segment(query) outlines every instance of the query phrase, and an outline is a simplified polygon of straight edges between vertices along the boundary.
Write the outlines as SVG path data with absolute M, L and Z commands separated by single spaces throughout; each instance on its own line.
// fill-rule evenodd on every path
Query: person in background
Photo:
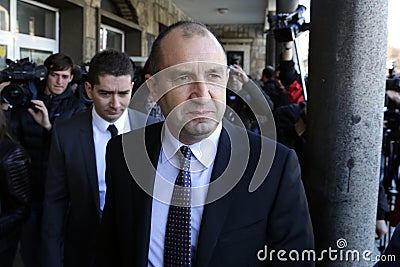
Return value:
M 274 105 L 274 110 L 281 106 L 287 105 L 288 103 L 288 96 L 284 87 L 280 87 L 276 85 L 276 81 L 275 77 L 277 74 L 276 75 L 276 70 L 271 66 L 267 66 L 267 67 L 263 69 L 262 74 L 261 83 L 261 87 L 265 93 L 269 96 L 272 101 Z
M 249 130 L 260 134 L 260 127 L 267 128 L 267 124 L 272 122 L 272 111 L 274 108 L 274 103 L 270 98 L 246 73 L 238 64 L 229 65 L 229 78 L 227 86 L 227 105 L 234 110 L 228 112 L 230 121 L 238 125 L 242 124 Z M 240 118 L 241 122 L 236 122 Z M 234 111 L 237 114 L 233 114 Z
M 5 116 L 0 108 L 0 266 L 5 267 L 12 267 L 16 252 L 22 226 L 29 214 L 29 205 L 31 194 L 31 189 L 29 181 L 29 167 L 30 161 L 28 156 L 13 136 L 7 124 Z
M 296 70 L 294 66 L 293 55 L 293 41 L 283 43 L 283 50 L 281 56 L 278 73 L 279 73 L 279 79 L 277 79 L 277 87 L 280 87 L 280 82 L 284 88 L 287 94 L 289 104 L 294 103 L 299 104 L 305 100 L 303 90 L 301 83 L 301 78 L 299 74 Z
M 277 141 L 290 148 L 295 150 L 298 157 L 300 165 L 303 172 L 306 156 L 306 146 L 307 134 L 306 130 L 307 122 L 306 118 L 307 116 L 307 103 L 308 102 L 304 101 L 299 104 L 294 103 L 278 107 L 274 112 L 274 117 L 276 125 Z
M 48 69 L 47 77 L 37 84 L 37 99 L 30 100 L 30 105 L 26 106 L 14 106 L 6 111 L 13 132 L 30 157 L 32 162 L 31 166 L 30 179 L 32 186 L 32 191 L 31 214 L 26 224 L 24 224 L 21 236 L 21 256 L 25 267 L 41 267 L 40 250 L 41 245 L 40 239 L 42 208 L 44 193 L 44 186 L 49 156 L 51 136 L 52 130 L 55 124 L 62 120 L 70 118 L 86 109 L 85 105 L 75 97 L 69 84 L 73 78 L 73 61 L 69 56 L 59 53 L 50 55 L 44 62 L 44 66 Z
M 379 261 L 373 266 L 376 267 L 398 267 L 399 265 L 400 253 L 400 225 L 399 223 L 396 227 L 386 248 L 380 256 L 381 258 L 386 260 Z
M 43 267 L 88 267 L 93 264 L 95 239 L 103 210 L 106 192 L 105 177 L 105 150 L 107 142 L 112 136 L 145 126 L 148 119 L 145 115 L 128 108 L 132 96 L 133 80 L 133 67 L 127 54 L 110 49 L 99 52 L 92 59 L 89 66 L 88 78 L 85 83 L 86 93 L 93 102 L 93 107 L 89 110 L 77 115 L 72 118 L 56 124 L 53 131 L 51 149 L 45 189 L 45 195 L 43 209 L 42 232 Z

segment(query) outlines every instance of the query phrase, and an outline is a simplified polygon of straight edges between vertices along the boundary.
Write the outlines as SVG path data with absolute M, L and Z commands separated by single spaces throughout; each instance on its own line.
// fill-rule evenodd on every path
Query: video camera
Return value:
M 71 84 L 72 87 L 74 92 L 74 95 L 82 101 L 85 105 L 89 106 L 94 102 L 88 96 L 85 89 L 85 82 L 87 81 L 88 75 L 88 71 L 87 69 L 89 65 L 89 63 L 84 63 L 81 65 L 74 65 L 73 71 L 74 77 L 70 84 Z
M 1 91 L 1 96 L 2 102 L 8 103 L 11 106 L 28 106 L 31 99 L 37 99 L 37 90 L 35 82 L 36 80 L 41 78 L 45 78 L 48 72 L 46 67 L 42 65 L 38 66 L 36 64 L 29 61 L 29 58 L 24 58 L 24 59 L 13 61 L 9 59 L 6 60 L 8 67 L 0 72 L 0 83 L 9 81 L 12 82 Z
M 305 23 L 305 19 L 301 15 L 306 9 L 306 7 L 300 4 L 295 11 L 291 13 L 280 13 L 274 16 L 268 16 L 268 21 L 271 26 L 271 30 L 272 28 L 276 42 L 287 42 L 292 41 L 296 38 L 303 32 L 310 29 L 309 23 Z

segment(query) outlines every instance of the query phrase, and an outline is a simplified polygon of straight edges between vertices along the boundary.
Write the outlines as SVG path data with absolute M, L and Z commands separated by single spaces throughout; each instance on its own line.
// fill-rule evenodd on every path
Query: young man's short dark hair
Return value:
M 116 76 L 130 75 L 133 79 L 133 66 L 128 55 L 124 53 L 112 49 L 108 49 L 100 52 L 95 55 L 90 62 L 88 76 L 88 82 L 92 85 L 100 84 L 98 77 L 106 74 Z
M 51 54 L 46 60 L 45 59 L 44 66 L 46 66 L 49 71 L 62 71 L 70 69 L 72 74 L 74 65 L 72 59 L 68 56 L 61 53 Z

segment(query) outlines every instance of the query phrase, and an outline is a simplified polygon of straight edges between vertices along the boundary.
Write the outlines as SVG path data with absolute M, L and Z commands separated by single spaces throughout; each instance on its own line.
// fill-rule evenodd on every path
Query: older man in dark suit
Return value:
M 95 55 L 90 63 L 88 79 L 85 85 L 88 96 L 93 100 L 93 108 L 54 127 L 47 178 L 46 183 L 42 232 L 43 244 L 43 266 L 54 267 L 60 266 L 85 267 L 91 266 L 94 256 L 94 242 L 104 205 L 106 189 L 104 176 L 105 170 L 105 150 L 108 140 L 114 135 L 146 126 L 147 115 L 128 109 L 132 93 L 132 85 L 133 69 L 129 58 L 126 54 L 111 50 L 105 50 Z
M 122 267 L 143 266 L 227 266 L 313 266 L 312 262 L 303 259 L 290 260 L 288 255 L 293 249 L 301 255 L 303 250 L 313 249 L 313 237 L 311 223 L 297 159 L 294 152 L 270 140 L 233 125 L 224 120 L 226 87 L 229 74 L 225 52 L 215 37 L 204 25 L 194 22 L 178 22 L 160 34 L 154 44 L 145 68 L 148 88 L 154 98 L 159 104 L 166 119 L 164 123 L 159 123 L 115 138 L 109 142 L 106 155 L 106 170 L 107 194 L 99 238 L 99 245 L 96 266 L 118 266 Z M 275 257 L 278 250 L 284 250 L 285 256 Z

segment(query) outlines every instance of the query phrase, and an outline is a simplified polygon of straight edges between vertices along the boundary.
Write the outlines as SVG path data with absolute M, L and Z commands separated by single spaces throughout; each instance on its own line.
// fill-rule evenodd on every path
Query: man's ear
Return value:
M 86 93 L 90 99 L 93 99 L 93 95 L 92 86 L 88 81 L 85 81 L 85 89 Z
M 151 95 L 155 102 L 159 102 L 158 101 L 160 97 L 158 91 L 158 87 L 156 79 L 152 75 L 148 74 L 146 74 L 145 77 L 146 80 L 145 81 Z

